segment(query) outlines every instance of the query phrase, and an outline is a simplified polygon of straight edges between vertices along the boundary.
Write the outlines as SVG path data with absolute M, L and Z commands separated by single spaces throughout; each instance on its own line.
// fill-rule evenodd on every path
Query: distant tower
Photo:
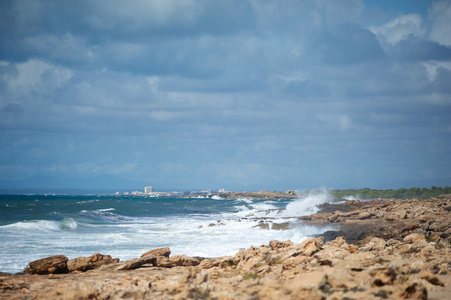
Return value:
M 155 192 L 154 191 L 154 190 L 152 186 L 149 186 L 145 187 L 145 193 L 147 194 Z

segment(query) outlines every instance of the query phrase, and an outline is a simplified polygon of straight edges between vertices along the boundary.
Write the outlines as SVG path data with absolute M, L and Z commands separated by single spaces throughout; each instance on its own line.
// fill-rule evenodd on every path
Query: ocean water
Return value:
M 241 249 L 266 244 L 273 239 L 284 241 L 289 239 L 297 244 L 308 237 L 333 228 L 317 228 L 307 226 L 297 219 L 292 217 L 306 215 L 316 212 L 317 205 L 331 200 L 326 191 L 317 191 L 304 194 L 297 199 L 268 200 L 258 199 L 223 199 L 218 197 L 176 198 L 112 195 L 0 195 L 0 272 L 16 273 L 22 271 L 30 261 L 58 254 L 66 255 L 69 259 L 96 253 L 107 254 L 124 260 L 138 257 L 151 249 L 168 246 L 172 250 L 172 255 L 185 254 L 189 256 L 216 257 L 226 255 L 233 255 Z M 286 230 L 265 229 L 258 225 L 263 221 L 269 223 L 287 223 Z

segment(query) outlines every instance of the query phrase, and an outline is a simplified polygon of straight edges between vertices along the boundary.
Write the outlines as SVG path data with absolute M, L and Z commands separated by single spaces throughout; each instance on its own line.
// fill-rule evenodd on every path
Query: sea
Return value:
M 307 238 L 335 228 L 308 226 L 296 217 L 316 213 L 320 204 L 333 201 L 327 191 L 300 192 L 297 199 L 250 199 L 244 198 L 226 199 L 216 196 L 176 198 L 127 195 L 60 195 L 50 194 L 10 195 L 0 195 L 0 272 L 15 273 L 23 271 L 30 262 L 41 258 L 62 254 L 70 259 L 100 253 L 124 260 L 140 257 L 144 252 L 161 247 L 170 247 L 172 255 L 184 254 L 189 256 L 214 257 L 233 255 L 242 249 L 267 244 L 272 240 L 301 242 Z M 272 229 L 272 224 L 283 224 Z

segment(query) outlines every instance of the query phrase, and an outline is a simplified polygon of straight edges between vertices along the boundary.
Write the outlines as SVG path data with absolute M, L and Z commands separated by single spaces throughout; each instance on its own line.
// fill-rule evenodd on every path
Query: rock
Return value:
M 384 267 L 380 268 L 376 268 L 370 271 L 370 275 L 372 276 L 372 281 L 371 285 L 373 286 L 377 286 L 392 285 L 396 277 L 396 274 L 394 268 L 389 268 Z
M 176 255 L 169 258 L 168 257 L 160 256 L 156 257 L 157 261 L 156 260 L 156 265 L 160 267 L 165 267 L 170 268 L 180 266 L 195 266 L 199 265 L 203 258 L 197 257 L 189 257 L 185 255 Z
M 150 254 L 143 257 L 134 259 L 127 260 L 120 263 L 114 268 L 117 270 L 131 270 L 139 268 L 147 264 L 151 264 L 155 266 L 157 262 L 157 260 L 156 256 Z
M 386 243 L 384 239 L 376 237 L 372 237 L 368 244 L 372 249 L 370 250 L 384 250 L 386 246 Z
M 353 276 L 346 272 L 341 270 L 337 270 L 330 274 L 327 279 L 327 283 L 334 288 L 339 288 L 354 289 L 358 287 L 359 283 L 355 280 Z
M 417 299 L 426 300 L 427 298 L 427 291 L 425 287 L 418 283 L 412 283 L 406 286 L 405 285 L 404 291 L 400 294 L 400 298 L 405 299 Z
M 171 251 L 169 247 L 162 247 L 164 248 L 159 248 L 151 250 L 143 254 L 142 255 L 141 257 L 149 255 L 160 256 L 169 257 L 171 253 Z
M 204 259 L 199 263 L 198 267 L 201 269 L 209 269 L 215 267 L 222 267 L 222 268 L 233 265 L 233 258 L 230 256 L 222 256 L 224 257 L 214 258 L 208 258 Z
M 256 225 L 251 228 L 258 228 L 266 230 L 270 229 L 269 228 L 269 224 L 264 222 L 265 221 L 260 221 L 259 224 Z
M 366 211 L 364 212 L 363 212 L 358 215 L 358 219 L 362 220 L 371 218 L 371 217 L 375 215 L 376 214 Z
M 309 238 L 302 242 L 301 244 L 304 249 L 304 255 L 309 256 L 311 256 L 318 251 L 321 250 L 321 247 L 324 242 L 324 239 L 320 237 L 321 238 Z
M 287 284 L 288 287 L 294 290 L 301 289 L 307 289 L 312 288 L 317 290 L 321 289 L 326 285 L 327 281 L 327 274 L 324 272 L 316 271 L 318 272 L 312 272 L 301 274 L 293 280 Z
M 76 258 L 69 260 L 68 259 L 67 266 L 69 272 L 74 272 L 78 271 L 80 272 L 84 272 L 88 270 L 92 269 L 91 264 L 89 257 L 78 257 L 80 258 Z
M 285 230 L 289 230 L 290 228 L 290 223 L 288 222 L 284 222 L 286 223 L 274 223 L 271 225 L 271 229 L 274 230 L 281 230 L 279 231 Z
M 443 282 L 436 276 L 433 273 L 429 271 L 423 271 L 417 275 L 418 277 L 425 280 L 434 285 L 441 286 L 445 286 Z
M 89 257 L 81 257 L 72 259 L 67 262 L 67 267 L 69 272 L 84 272 L 88 270 L 99 268 L 100 266 L 119 262 L 118 258 L 113 259 L 110 255 L 103 255 L 99 253 L 95 253 Z
M 402 229 L 401 232 L 406 232 L 414 230 L 421 227 L 420 226 L 420 225 L 416 223 L 414 223 Z
M 275 240 L 271 240 L 269 243 L 269 247 L 270 246 L 272 250 L 275 250 L 288 247 L 293 245 L 293 243 L 289 240 L 288 240 L 284 242 L 279 241 Z
M 425 236 L 417 233 L 414 233 L 410 234 L 405 237 L 404 236 L 403 242 L 412 244 L 413 243 L 417 243 L 421 241 L 425 241 Z
M 334 240 L 335 239 L 339 237 L 342 237 L 346 235 L 346 233 L 342 230 L 336 231 L 332 230 L 328 230 L 330 231 L 327 231 L 320 235 L 325 239 L 325 242 L 329 242 Z
M 68 258 L 63 255 L 58 255 L 40 259 L 29 263 L 25 270 L 26 273 L 43 275 L 46 274 L 57 274 L 68 273 L 67 264 Z

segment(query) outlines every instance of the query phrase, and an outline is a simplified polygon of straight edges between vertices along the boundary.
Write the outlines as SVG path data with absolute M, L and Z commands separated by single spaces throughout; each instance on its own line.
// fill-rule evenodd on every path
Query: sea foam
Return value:
M 313 190 L 306 193 L 299 193 L 300 197 L 293 202 L 287 205 L 285 211 L 285 216 L 290 217 L 303 216 L 316 213 L 320 209 L 317 207 L 321 204 L 327 203 L 331 198 L 330 194 L 325 190 Z

